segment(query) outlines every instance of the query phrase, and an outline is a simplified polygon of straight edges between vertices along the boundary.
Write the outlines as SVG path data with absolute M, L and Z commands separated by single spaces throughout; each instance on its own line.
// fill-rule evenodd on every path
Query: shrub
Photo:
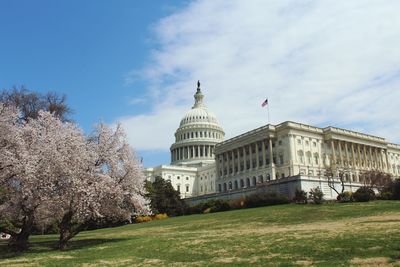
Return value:
M 235 199 L 230 201 L 229 204 L 232 210 L 233 209 L 240 209 L 245 208 L 245 198 L 238 198 L 240 199 Z
M 352 202 L 353 200 L 353 193 L 348 191 L 346 191 L 342 193 L 337 196 L 337 200 L 340 202 L 344 203 L 345 202 Z
M 393 199 L 393 193 L 391 192 L 383 192 L 376 196 L 377 199 L 384 200 L 389 200 Z
M 323 193 L 319 187 L 317 187 L 310 190 L 309 195 L 310 199 L 312 200 L 314 204 L 321 204 L 323 201 Z
M 190 207 L 186 209 L 186 214 L 195 214 L 206 213 L 224 211 L 230 210 L 231 208 L 228 202 L 227 201 L 216 199 L 218 200 L 208 200 L 210 201 L 200 203 L 194 206 Z
M 160 220 L 168 218 L 168 215 L 165 213 L 160 213 L 162 214 L 157 214 L 152 218 L 155 220 Z
M 391 184 L 390 187 L 390 191 L 392 194 L 392 198 L 390 199 L 399 200 L 400 200 L 400 178 L 395 179 Z
M 263 194 L 257 193 L 246 197 L 245 200 L 245 205 L 247 208 L 251 208 L 256 207 L 274 205 L 285 204 L 289 203 L 289 201 L 287 197 L 282 195 L 279 195 L 275 193 L 271 193 Z
M 353 195 L 354 200 L 358 202 L 365 202 L 376 199 L 375 198 L 375 194 L 373 190 L 367 187 L 360 187 Z
M 208 208 L 204 210 L 203 213 L 206 214 L 210 213 L 211 212 L 211 208 Z
M 194 214 L 199 214 L 203 212 L 203 207 L 204 203 L 199 203 L 199 204 L 192 206 L 187 206 L 185 210 L 185 214 L 187 215 Z
M 210 212 L 214 212 L 227 211 L 231 209 L 231 208 L 228 202 L 223 200 L 215 200 L 213 204 L 210 208 Z
M 148 216 L 139 216 L 135 218 L 135 222 L 138 223 L 140 223 L 152 221 L 152 217 Z
M 298 203 L 304 204 L 307 203 L 307 193 L 303 190 L 296 189 L 295 196 L 293 199 L 293 202 Z

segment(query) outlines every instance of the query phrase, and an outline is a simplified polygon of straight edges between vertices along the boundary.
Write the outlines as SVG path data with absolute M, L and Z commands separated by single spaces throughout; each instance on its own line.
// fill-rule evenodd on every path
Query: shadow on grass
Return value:
M 17 252 L 13 251 L 8 247 L 7 242 L 0 242 L 0 259 L 12 258 L 24 255 L 55 251 L 59 251 L 58 246 L 58 240 L 51 240 L 41 241 L 37 240 L 37 241 L 30 242 L 30 246 L 28 250 L 23 252 Z M 126 240 L 125 238 L 105 239 L 99 238 L 94 239 L 90 239 L 72 240 L 68 242 L 68 249 L 64 252 L 79 250 L 83 248 L 90 247 L 102 244 L 107 244 L 114 243 Z M 61 253 L 65 251 L 60 251 Z

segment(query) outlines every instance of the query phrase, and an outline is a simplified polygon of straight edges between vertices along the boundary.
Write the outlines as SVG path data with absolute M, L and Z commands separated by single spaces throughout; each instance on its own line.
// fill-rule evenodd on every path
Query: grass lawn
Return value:
M 146 223 L 93 231 L 82 232 L 72 240 L 70 250 L 63 252 L 55 250 L 57 235 L 33 236 L 31 240 L 32 246 L 28 252 L 21 254 L 7 253 L 5 241 L 0 241 L 0 266 L 133 266 L 161 266 L 165 265 L 176 266 L 299 266 L 336 266 L 340 265 L 371 266 L 400 266 L 400 201 L 377 201 L 368 203 L 309 205 L 297 205 L 293 204 L 240 210 L 210 214 L 185 216 Z

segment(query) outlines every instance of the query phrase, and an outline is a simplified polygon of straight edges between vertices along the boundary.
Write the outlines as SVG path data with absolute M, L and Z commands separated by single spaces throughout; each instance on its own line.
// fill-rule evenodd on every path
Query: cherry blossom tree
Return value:
M 9 198 L 0 207 L 1 216 L 7 219 L 17 231 L 10 229 L 5 229 L 12 235 L 11 246 L 18 250 L 25 250 L 28 245 L 28 240 L 34 226 L 38 221 L 40 210 L 49 210 L 52 205 L 55 207 L 59 199 L 56 193 L 61 177 L 75 174 L 76 167 L 86 157 L 84 152 L 86 141 L 84 134 L 73 124 L 62 122 L 49 113 L 40 111 L 36 119 L 17 124 L 8 135 L 13 135 L 13 140 L 7 142 L 16 144 L 13 149 L 7 148 L 0 161 L 7 164 L 8 170 L 5 175 L 1 175 L 1 185 L 7 189 Z
M 145 177 L 141 166 L 127 142 L 122 128 L 118 125 L 115 131 L 103 124 L 99 124 L 94 133 L 88 138 L 88 144 L 91 153 L 88 167 L 84 174 L 86 179 L 75 179 L 73 175 L 69 182 L 69 186 L 64 188 L 63 199 L 60 203 L 59 209 L 62 213 L 60 225 L 60 249 L 66 249 L 68 240 L 85 228 L 90 219 L 103 218 L 122 220 L 130 220 L 133 213 L 145 213 L 149 212 L 149 205 L 148 200 L 144 197 L 146 193 L 144 187 L 145 181 Z
M 8 233 L 12 236 L 10 243 L 16 250 L 25 250 L 28 246 L 28 240 L 35 224 L 53 218 L 59 222 L 60 230 L 60 248 L 65 249 L 69 240 L 83 229 L 89 220 L 104 218 L 130 219 L 133 212 L 146 212 L 148 208 L 148 203 L 145 197 L 144 183 L 145 179 L 142 168 L 128 144 L 121 128 L 118 126 L 115 131 L 101 123 L 89 138 L 73 123 L 63 122 L 48 112 L 39 111 L 37 118 L 21 122 L 18 118 L 18 111 L 0 104 L 0 187 L 5 188 L 6 195 L 0 204 L 0 218 L 4 223 L 0 225 L 0 231 Z

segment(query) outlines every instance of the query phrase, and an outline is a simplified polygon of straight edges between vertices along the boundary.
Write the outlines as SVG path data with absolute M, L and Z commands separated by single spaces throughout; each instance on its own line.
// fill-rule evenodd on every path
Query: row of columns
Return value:
M 330 142 L 332 153 L 332 159 L 335 165 L 339 164 L 341 166 L 349 166 L 363 168 L 375 168 L 384 171 L 388 171 L 388 165 L 389 167 L 387 150 L 377 147 L 368 146 L 363 144 L 359 144 L 338 140 L 333 140 L 333 138 Z M 338 151 L 335 150 L 337 146 Z
M 207 158 L 213 158 L 214 154 L 214 145 L 193 145 L 191 146 L 185 146 L 176 148 L 172 150 L 171 149 L 171 154 L 172 162 L 179 161 L 187 159 L 202 158 L 206 157 Z
M 220 132 L 214 131 L 190 131 L 188 132 L 180 133 L 176 135 L 176 142 L 189 139 L 209 138 L 221 140 L 222 139 L 222 135 Z
M 268 138 L 254 143 L 248 144 L 238 147 L 234 149 L 217 155 L 216 165 L 219 176 L 222 178 L 229 175 L 234 175 L 241 172 L 249 170 L 249 171 L 266 165 L 266 144 L 268 144 L 269 162 L 271 169 L 270 177 L 275 177 L 275 166 L 273 160 L 272 138 Z M 260 151 L 261 150 L 262 162 L 260 165 Z M 253 163 L 254 155 L 256 160 Z M 248 149 L 249 154 L 245 153 Z M 248 163 L 249 161 L 249 168 L 247 168 Z

